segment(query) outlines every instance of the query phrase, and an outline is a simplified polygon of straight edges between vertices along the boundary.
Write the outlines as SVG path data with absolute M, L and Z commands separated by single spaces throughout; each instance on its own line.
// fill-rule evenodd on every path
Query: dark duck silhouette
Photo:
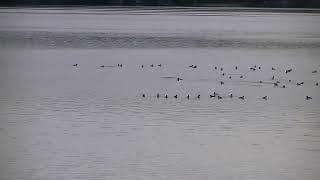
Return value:
M 233 98 L 233 94 L 230 94 L 230 98 Z
M 178 97 L 177 93 L 174 97 L 175 98 L 177 99 Z
M 183 79 L 178 77 L 177 80 L 178 81 L 184 80 Z
M 77 64 L 72 65 L 75 67 L 76 67 L 79 65 Z
M 306 96 L 306 100 L 309 100 L 313 98 L 309 96 Z
M 314 85 L 318 86 L 320 84 L 318 82 Z
M 158 92 L 157 94 L 157 98 L 161 97 L 160 96 Z
M 158 64 L 158 67 L 162 67 L 162 64 Z
M 187 98 L 188 100 L 190 97 L 188 93 Z
M 239 97 L 239 99 L 244 100 L 244 96 L 240 96 L 242 97 Z
M 142 97 L 145 98 L 146 97 L 145 94 L 142 94 Z
M 242 79 L 243 77 L 241 74 L 240 78 Z
M 235 66 L 236 71 L 238 68 L 238 66 Z
M 267 96 L 263 96 L 265 97 L 262 97 L 262 99 L 267 100 Z
M 222 99 L 222 97 L 220 96 L 218 96 L 218 99 Z
M 102 65 L 99 67 L 103 68 L 106 66 Z
M 152 65 L 151 63 L 150 67 L 154 67 L 153 63 Z
M 168 97 L 167 93 L 165 96 L 166 100 Z
M 274 66 L 273 68 L 272 66 L 272 70 L 275 70 Z
M 200 99 L 200 94 L 199 95 L 198 93 L 197 98 Z
M 193 65 L 188 66 L 191 68 L 192 68 L 195 66 Z
M 315 71 L 312 71 L 312 73 L 317 73 L 317 70 L 313 70 Z
M 285 71 L 286 74 L 292 71 L 292 69 L 289 69 Z
M 224 82 L 222 81 L 219 83 L 222 85 L 224 85 Z
M 255 71 L 256 69 L 251 67 L 250 70 Z
M 298 86 L 300 86 L 304 84 L 304 82 L 301 82 L 296 84 Z

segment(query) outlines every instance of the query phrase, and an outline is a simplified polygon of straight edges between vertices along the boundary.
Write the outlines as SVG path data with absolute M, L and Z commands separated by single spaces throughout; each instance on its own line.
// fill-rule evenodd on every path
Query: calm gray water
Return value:
M 68 8 L 0 8 L 0 180 L 27 179 L 55 180 L 60 179 L 173 179 L 234 180 L 238 179 L 281 180 L 318 180 L 320 176 L 320 86 L 315 85 L 320 82 L 320 14 L 315 10 L 309 10 L 302 13 L 297 10 L 269 11 L 261 9 L 189 8 Z M 224 99 L 208 98 L 215 91 Z M 254 65 L 262 67 L 254 71 L 250 70 Z M 183 81 L 176 82 L 176 77 L 182 77 Z M 272 84 L 279 80 L 279 88 Z M 312 100 L 306 100 L 305 96 L 311 96 Z M 244 95 L 244 101 L 237 98 Z M 188 68 L 192 64 L 198 68 Z M 284 73 L 292 67 L 292 72 Z M 305 82 L 300 87 L 295 84 Z M 169 95 L 168 99 L 163 98 L 165 94 Z M 229 98 L 230 92 L 235 97 Z M 172 98 L 177 93 L 178 99 Z M 195 98 L 200 93 L 201 99 Z M 263 101 L 262 96 L 269 96 Z M 158 92 L 161 98 L 155 97 Z M 189 93 L 190 99 L 185 98 Z M 116 65 L 123 64 L 123 68 Z

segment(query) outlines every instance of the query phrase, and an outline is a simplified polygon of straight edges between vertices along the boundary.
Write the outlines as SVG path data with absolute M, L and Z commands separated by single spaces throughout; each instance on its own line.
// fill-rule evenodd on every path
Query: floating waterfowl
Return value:
M 210 93 L 210 98 L 212 98 L 217 97 L 215 95 L 211 95 Z
M 221 81 L 220 84 L 223 85 L 224 83 L 225 82 Z
M 197 98 L 200 99 L 200 94 L 198 94 Z
M 79 65 L 77 64 L 72 65 L 75 67 L 76 67 Z
M 193 65 L 188 66 L 191 68 L 192 68 L 195 66 Z
M 257 69 L 253 68 L 250 68 L 250 70 L 255 71 Z
M 306 100 L 309 100 L 313 98 L 309 96 L 306 96 Z
M 220 96 L 218 96 L 218 99 L 222 99 L 222 97 Z
M 272 66 L 272 70 L 275 70 L 274 66 L 273 68 Z
M 150 67 L 154 67 L 153 63 L 152 65 L 151 63 Z
M 188 100 L 190 97 L 188 93 L 187 98 Z
M 99 67 L 103 68 L 106 66 L 102 65 Z
M 214 69 L 217 70 L 217 67 L 215 65 Z
M 233 98 L 233 94 L 230 94 L 230 98 Z
M 141 65 L 141 68 L 144 68 L 144 65 Z
M 262 97 L 262 99 L 267 100 L 267 96 L 263 96 L 265 97 Z
M 167 93 L 165 96 L 166 100 L 168 97 Z
M 318 82 L 314 85 L 318 86 L 320 84 Z
M 259 83 L 263 83 L 264 82 L 260 80 Z
M 229 76 L 229 80 L 230 79 L 233 77 Z
M 292 71 L 292 69 L 289 69 L 285 71 L 286 74 Z
M 272 80 L 276 79 L 274 78 L 276 77 L 272 76 Z
M 220 68 L 220 71 L 223 71 L 223 68 Z
M 240 97 L 238 98 L 244 100 L 244 96 L 242 96 Z
M 177 99 L 178 97 L 177 93 L 174 97 L 175 98 Z
M 312 73 L 317 73 L 317 70 L 313 70 L 315 71 L 312 71 Z
M 177 80 L 178 81 L 184 80 L 183 79 L 178 77 Z
M 161 64 L 157 65 L 160 67 L 163 65 Z
M 284 86 L 283 84 L 282 88 L 286 88 L 285 84 Z
M 235 69 L 237 70 L 238 68 L 236 65 Z
M 158 92 L 157 97 L 158 99 L 160 96 Z
M 142 97 L 145 98 L 146 97 L 145 94 L 142 94 Z
M 259 65 L 258 69 L 260 70 L 261 68 Z
M 240 77 L 241 78 L 243 78 L 242 74 Z

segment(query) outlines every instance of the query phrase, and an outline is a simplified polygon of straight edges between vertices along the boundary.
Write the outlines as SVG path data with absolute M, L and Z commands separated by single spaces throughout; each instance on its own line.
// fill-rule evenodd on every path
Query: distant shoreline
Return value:
M 12 6 L 6 6 L 0 5 L 0 13 L 7 13 L 5 12 L 1 12 L 1 10 L 10 9 L 18 9 L 22 8 L 25 9 L 29 9 L 33 8 L 40 9 L 64 8 L 73 9 L 73 8 L 82 9 L 102 9 L 100 10 L 107 9 L 123 9 L 156 10 L 186 10 L 209 11 L 215 11 L 217 12 L 222 11 L 251 12 L 259 12 L 282 13 L 320 13 L 320 8 L 281 8 L 259 7 L 237 6 L 226 7 L 220 6 L 200 6 L 196 7 L 190 6 L 106 6 L 92 5 L 88 6 L 84 5 L 32 5 L 24 6 L 20 5 Z

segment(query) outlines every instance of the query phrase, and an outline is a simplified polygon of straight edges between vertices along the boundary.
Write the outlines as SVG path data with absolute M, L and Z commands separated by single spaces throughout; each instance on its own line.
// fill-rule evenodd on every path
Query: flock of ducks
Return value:
M 213 98 L 222 99 L 227 97 L 222 97 L 222 96 L 215 92 L 212 93 L 214 94 L 209 94 L 209 98 Z M 249 70 L 254 71 L 259 70 L 263 69 L 261 68 L 263 67 L 254 65 L 253 67 L 249 67 Z M 276 87 L 286 88 L 286 86 L 284 85 L 280 86 L 280 81 L 275 81 L 277 82 L 273 82 L 273 86 Z M 162 95 L 161 96 L 158 92 L 155 97 L 160 98 L 162 97 L 168 100 L 169 96 L 168 94 Z M 222 72 L 221 76 L 226 76 L 226 73 L 222 71 L 224 70 L 222 67 L 218 68 L 217 66 L 214 66 L 214 70 L 218 70 L 219 68 L 221 72 Z M 123 67 L 123 64 L 118 64 L 115 66 L 110 66 L 100 65 L 100 68 L 111 67 Z M 293 71 L 293 69 L 291 68 L 285 70 L 285 74 L 287 74 Z M 154 67 L 159 66 L 157 67 L 162 67 L 162 64 L 156 64 L 158 65 L 151 64 L 150 67 Z M 198 67 L 198 66 L 193 64 L 188 66 L 190 68 L 194 68 L 194 69 Z M 237 98 L 241 100 L 245 100 L 245 96 L 238 96 Z M 301 86 L 305 83 L 303 82 L 299 82 L 295 84 L 298 86 Z M 309 96 L 304 96 L 306 100 L 310 100 L 313 98 Z M 177 76 L 176 81 L 183 81 L 183 79 Z M 232 93 L 226 98 L 233 98 L 235 97 Z M 260 99 L 267 100 L 268 100 L 268 96 L 264 96 Z M 178 94 L 174 94 L 173 98 L 178 99 Z M 200 99 L 201 95 L 199 94 L 194 98 L 199 99 Z M 318 70 L 314 70 L 310 73 L 318 73 Z M 140 65 L 141 69 L 142 68 L 148 67 L 145 65 Z M 189 94 L 184 98 L 189 99 L 191 98 Z M 275 76 L 272 76 L 271 80 L 273 81 L 275 80 Z M 220 81 L 220 85 L 224 85 L 224 81 Z M 142 98 L 146 98 L 146 94 L 142 94 Z M 272 66 L 271 70 L 274 71 L 277 69 L 273 67 Z M 78 64 L 73 64 L 74 67 L 78 67 Z M 315 86 L 319 86 L 319 85 L 318 81 L 317 83 L 316 81 Z M 244 75 L 240 75 L 239 78 L 242 79 Z M 238 70 L 238 66 L 235 66 L 235 70 Z M 232 79 L 232 75 L 227 78 Z M 292 83 L 292 80 L 288 80 L 288 82 Z M 259 81 L 259 83 L 264 83 L 263 81 Z

